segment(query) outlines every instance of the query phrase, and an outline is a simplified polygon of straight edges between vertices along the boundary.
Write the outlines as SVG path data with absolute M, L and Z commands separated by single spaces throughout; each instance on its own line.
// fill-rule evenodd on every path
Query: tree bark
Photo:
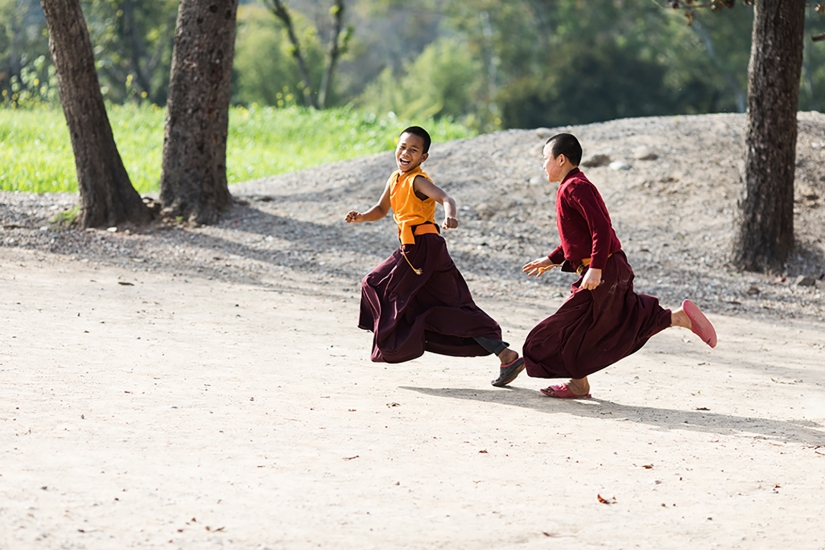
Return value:
M 798 100 L 803 52 L 805 0 L 755 0 L 751 55 L 749 67 L 748 122 L 746 138 L 746 157 L 743 194 L 733 247 L 732 261 L 737 268 L 749 271 L 778 273 L 782 271 L 794 244 L 793 202 Z
M 90 38 L 78 0 L 41 0 L 49 31 L 49 46 L 56 72 L 60 97 L 70 134 L 75 161 L 81 203 L 80 226 L 85 227 L 114 226 L 123 223 L 143 224 L 151 219 L 151 214 L 132 185 L 116 146 L 100 89 Z
M 238 0 L 182 0 L 178 12 L 165 125 L 160 196 L 164 214 L 182 217 L 195 224 L 212 223 L 232 204 L 226 174 L 226 145 L 228 129 L 228 114 Z

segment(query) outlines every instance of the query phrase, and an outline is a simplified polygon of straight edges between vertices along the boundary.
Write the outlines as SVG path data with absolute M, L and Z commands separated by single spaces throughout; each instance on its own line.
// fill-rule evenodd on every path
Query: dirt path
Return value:
M 644 350 L 592 378 L 594 400 L 562 403 L 537 393 L 547 382 L 522 375 L 509 390 L 489 386 L 496 365 L 492 358 L 458 359 L 429 355 L 408 364 L 388 366 L 368 362 L 369 334 L 356 329 L 357 294 L 329 297 L 295 280 L 274 288 L 101 267 L 19 250 L 0 249 L 0 436 L 0 547 L 5 548 L 484 548 L 825 548 L 822 496 L 825 492 L 825 323 L 773 322 L 714 315 L 721 343 L 711 351 L 685 330 L 673 329 L 654 338 Z M 516 347 L 547 309 L 487 301 L 479 304 L 497 318 Z

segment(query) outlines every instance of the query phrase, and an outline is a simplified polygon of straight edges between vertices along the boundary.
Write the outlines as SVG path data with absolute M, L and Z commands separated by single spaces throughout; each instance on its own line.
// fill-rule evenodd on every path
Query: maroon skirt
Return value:
M 417 358 L 427 351 L 445 355 L 466 357 L 489 355 L 472 337 L 480 336 L 495 339 L 501 339 L 501 330 L 497 322 L 476 306 L 466 283 L 450 257 L 443 237 L 435 234 L 415 236 L 416 244 L 405 246 L 407 258 L 414 267 L 422 270 L 421 276 L 415 273 L 402 255 L 400 248 L 370 272 L 362 281 L 362 295 L 358 327 L 374 333 L 371 360 L 378 362 L 397 363 Z
M 571 294 L 557 311 L 534 327 L 525 340 L 523 352 L 529 376 L 543 378 L 582 378 L 600 370 L 639 350 L 649 338 L 671 325 L 671 311 L 661 308 L 656 297 L 635 293 L 633 289 L 634 274 L 623 252 L 619 251 L 611 256 L 602 272 L 602 282 L 597 289 L 590 291 L 579 288 L 584 274 L 572 285 Z

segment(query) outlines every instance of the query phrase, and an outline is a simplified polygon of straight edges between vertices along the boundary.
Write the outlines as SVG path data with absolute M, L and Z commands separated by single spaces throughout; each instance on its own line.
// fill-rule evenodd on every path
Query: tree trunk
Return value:
M 736 267 L 742 270 L 780 273 L 794 245 L 793 221 L 794 178 L 797 131 L 797 111 L 803 48 L 805 0 L 755 0 L 751 55 L 749 67 L 748 122 L 746 141 L 746 161 L 744 177 L 744 194 L 741 200 L 732 260 Z
M 152 97 L 151 80 L 151 73 L 145 69 L 141 61 L 145 56 L 145 48 L 137 23 L 134 12 L 134 6 L 132 0 L 123 0 L 119 6 L 123 14 L 123 21 L 121 30 L 121 39 L 125 42 L 129 42 L 129 51 L 133 74 L 141 91 L 145 92 L 147 96 Z
M 164 214 L 182 217 L 195 224 L 212 223 L 217 220 L 219 213 L 227 209 L 231 203 L 226 174 L 226 147 L 228 128 L 228 114 L 238 0 L 182 0 L 178 12 L 165 125 L 160 196 Z
M 90 38 L 78 0 L 41 0 L 49 31 L 49 48 L 56 71 L 59 93 L 70 134 L 74 155 L 82 209 L 79 221 L 82 227 L 114 226 L 126 222 L 137 224 L 148 222 L 151 218 L 150 212 L 132 186 L 116 146 L 100 89 Z
M 341 35 L 345 6 L 344 0 L 335 0 L 332 10 L 333 19 L 333 23 L 330 35 L 330 43 L 327 56 L 327 65 L 324 71 L 319 89 L 318 100 L 317 104 L 319 109 L 325 109 L 329 97 L 336 65 L 341 54 L 344 53 L 341 47 Z
M 296 60 L 303 85 L 303 94 L 306 106 L 316 108 L 315 93 L 312 88 L 311 81 L 305 58 L 300 47 L 300 43 L 295 32 L 291 17 L 285 4 L 280 0 L 271 0 L 272 4 L 271 8 L 275 16 L 282 21 L 287 31 L 290 42 L 293 48 L 293 56 Z

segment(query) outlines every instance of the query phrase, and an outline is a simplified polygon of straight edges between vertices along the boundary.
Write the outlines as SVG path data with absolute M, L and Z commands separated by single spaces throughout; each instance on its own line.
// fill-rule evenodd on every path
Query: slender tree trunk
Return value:
M 293 56 L 296 60 L 303 85 L 303 93 L 306 106 L 315 108 L 317 105 L 315 99 L 315 94 L 311 85 L 311 80 L 305 59 L 302 52 L 298 39 L 295 33 L 290 14 L 285 4 L 280 0 L 271 0 L 273 14 L 280 19 L 286 28 L 290 41 L 293 47 Z
M 123 14 L 123 22 L 121 30 L 121 38 L 125 41 L 129 43 L 130 60 L 132 65 L 132 70 L 140 88 L 147 96 L 152 97 L 151 82 L 151 73 L 143 67 L 142 61 L 145 57 L 145 47 L 142 40 L 134 13 L 134 6 L 132 0 L 123 0 L 119 6 Z
M 333 79 L 334 72 L 338 59 L 343 52 L 341 47 L 340 38 L 343 25 L 343 21 L 345 9 L 345 4 L 344 0 L 335 0 L 332 10 L 333 18 L 333 23 L 330 35 L 330 42 L 327 57 L 327 65 L 323 74 L 318 97 L 318 109 L 326 109 L 327 103 Z
M 226 174 L 226 145 L 228 129 L 228 113 L 238 0 L 182 0 L 179 8 L 174 46 L 164 138 L 160 198 L 165 215 L 181 216 L 193 224 L 214 223 L 220 212 L 227 209 L 231 203 Z
M 749 68 L 748 123 L 746 139 L 746 161 L 744 177 L 744 194 L 740 202 L 740 211 L 732 258 L 734 265 L 743 270 L 763 272 L 781 272 L 794 244 L 794 232 L 793 207 L 798 98 L 803 50 L 805 0 L 755 0 L 751 56 Z
M 116 146 L 104 104 L 95 67 L 92 47 L 79 0 L 41 0 L 49 31 L 49 46 L 57 76 L 59 93 L 70 134 L 75 161 L 82 210 L 79 222 L 84 227 L 114 226 L 126 222 L 137 224 L 148 222 L 152 215 L 132 186 Z

